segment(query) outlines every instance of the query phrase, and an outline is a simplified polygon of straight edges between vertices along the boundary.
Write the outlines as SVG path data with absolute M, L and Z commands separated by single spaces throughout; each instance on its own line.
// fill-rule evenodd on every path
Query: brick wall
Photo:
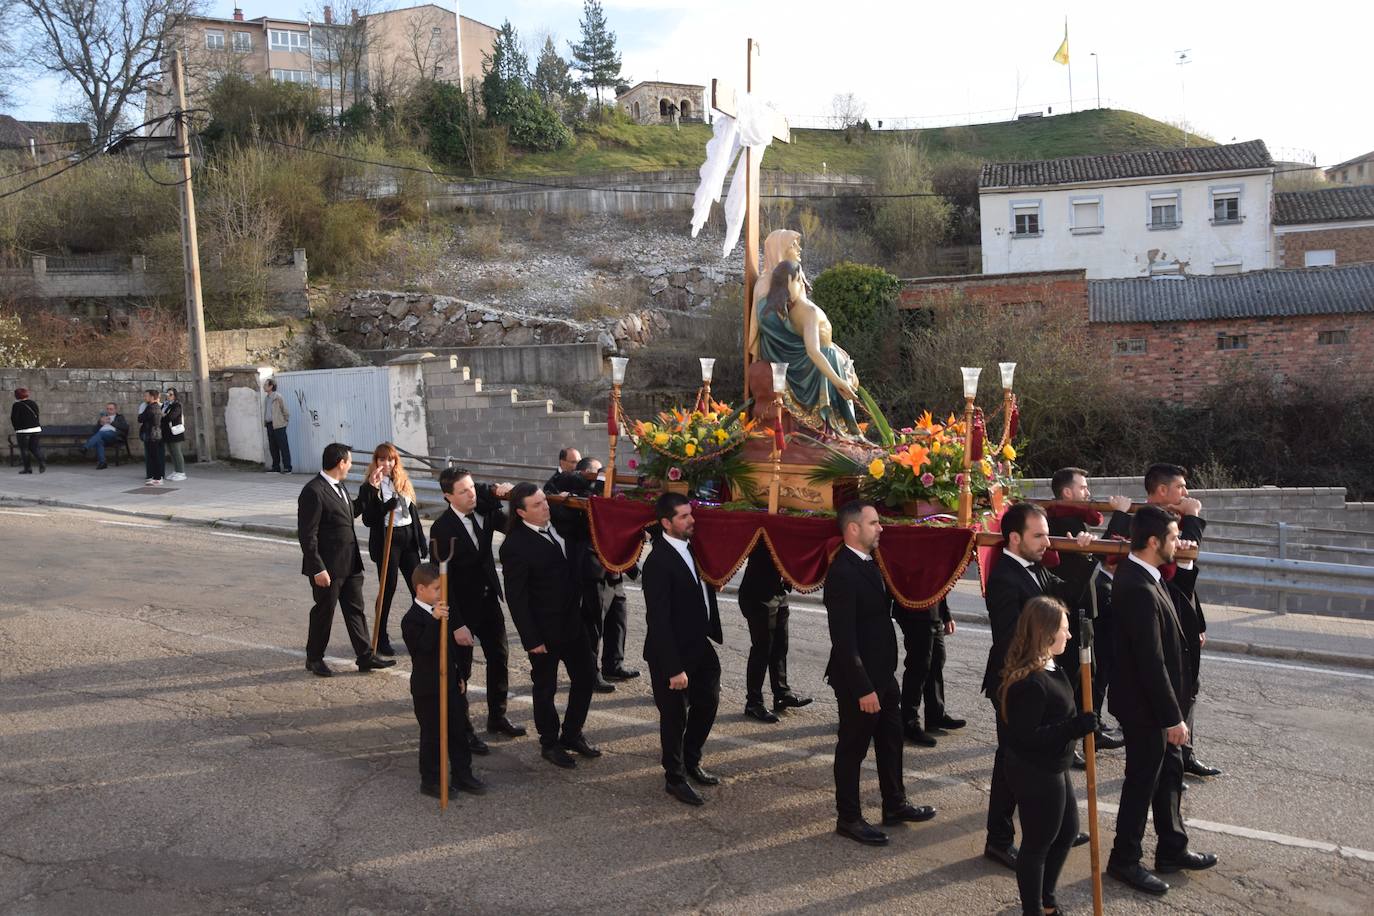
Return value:
M 1336 265 L 1374 261 L 1374 226 L 1347 227 L 1309 231 L 1280 231 L 1285 227 L 1280 227 L 1276 234 L 1276 263 L 1283 268 L 1304 268 L 1304 252 L 1327 249 L 1336 251 Z
M 961 301 L 981 305 L 1011 307 L 1038 304 L 1048 306 L 1066 305 L 1080 308 L 1085 322 L 1088 316 L 1088 301 L 1086 272 L 1082 270 L 987 275 L 979 277 L 951 277 L 905 280 L 900 293 L 899 307 L 908 309 L 935 308 Z

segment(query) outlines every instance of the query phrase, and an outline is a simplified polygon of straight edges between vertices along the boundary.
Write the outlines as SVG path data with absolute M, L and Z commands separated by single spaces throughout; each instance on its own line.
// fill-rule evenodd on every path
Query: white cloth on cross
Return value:
M 708 218 L 712 203 L 720 200 L 725 177 L 731 166 L 738 160 L 724 207 L 727 228 L 721 256 L 728 256 L 737 243 L 744 221 L 748 203 L 745 191 L 746 170 L 739 150 L 748 147 L 759 157 L 772 140 L 772 126 L 777 120 L 776 112 L 765 103 L 748 94 L 738 97 L 738 117 L 720 114 L 715 121 L 713 138 L 708 142 L 706 149 L 707 158 L 699 170 L 700 182 L 694 198 L 692 236 L 696 237 Z

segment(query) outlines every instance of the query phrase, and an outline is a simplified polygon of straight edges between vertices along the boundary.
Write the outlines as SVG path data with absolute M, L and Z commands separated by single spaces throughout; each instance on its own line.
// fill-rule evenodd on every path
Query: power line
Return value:
M 145 122 L 120 133 L 107 144 L 103 143 L 94 144 L 64 167 L 34 180 L 17 188 L 0 193 L 0 200 L 16 195 L 57 177 L 85 163 L 127 137 L 136 135 L 137 131 L 149 126 L 160 123 L 178 114 L 176 111 Z M 37 167 L 32 167 L 3 177 L 8 178 L 30 171 Z

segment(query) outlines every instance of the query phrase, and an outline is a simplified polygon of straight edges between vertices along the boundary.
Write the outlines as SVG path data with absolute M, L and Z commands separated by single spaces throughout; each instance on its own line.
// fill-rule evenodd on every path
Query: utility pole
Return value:
M 1101 110 L 1100 77 L 1100 60 L 1096 51 L 1089 54 L 1094 58 L 1096 89 L 1097 108 Z
M 215 424 L 207 358 L 194 197 L 192 185 L 192 170 L 184 72 L 181 51 L 173 50 L 173 77 L 176 88 L 177 111 L 175 120 L 177 152 L 168 156 L 180 160 L 182 179 L 180 183 L 182 218 L 181 225 L 189 353 L 194 382 L 193 410 L 197 458 L 201 462 L 213 461 L 215 446 Z
M 1184 49 L 1176 52 L 1176 64 L 1179 68 L 1180 78 L 1180 94 L 1182 121 L 1182 126 L 1185 134 L 1184 141 L 1184 148 L 1189 147 L 1190 137 L 1190 126 L 1187 121 L 1186 108 L 1186 86 L 1182 68 L 1192 62 L 1191 49 Z
M 454 6 L 456 29 L 457 82 L 460 92 L 464 91 L 465 85 L 465 79 L 463 71 L 462 28 L 462 19 L 459 0 L 455 0 Z

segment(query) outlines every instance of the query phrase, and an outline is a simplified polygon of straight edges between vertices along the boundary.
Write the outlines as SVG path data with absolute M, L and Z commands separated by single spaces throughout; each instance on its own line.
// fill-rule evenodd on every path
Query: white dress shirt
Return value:
M 525 521 L 524 524 L 542 538 L 547 539 L 546 535 L 551 536 L 553 541 L 558 547 L 561 553 L 566 557 L 567 553 L 566 546 L 563 540 L 551 524 L 545 528 L 541 528 Z
M 411 523 L 411 516 L 409 510 L 409 502 L 405 496 L 397 491 L 391 479 L 383 476 L 379 490 L 382 502 L 385 503 L 395 496 L 398 500 L 396 508 L 392 512 L 393 519 L 392 523 L 393 527 L 402 527 Z
M 663 541 L 672 546 L 690 571 L 694 579 L 698 583 L 702 590 L 703 601 L 707 611 L 708 619 L 710 614 L 710 603 L 705 584 L 698 573 L 694 559 L 689 550 L 689 542 L 664 534 Z

